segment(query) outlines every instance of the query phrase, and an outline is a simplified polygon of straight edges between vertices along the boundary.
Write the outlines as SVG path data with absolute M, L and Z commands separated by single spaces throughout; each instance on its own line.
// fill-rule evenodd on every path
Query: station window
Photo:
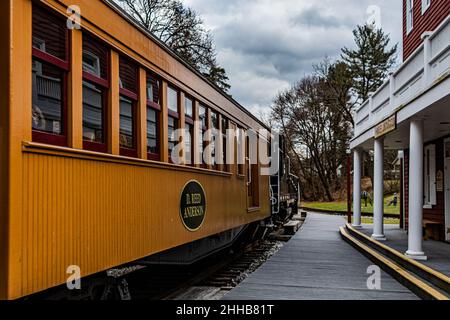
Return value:
M 158 161 L 160 160 L 159 147 L 159 135 L 160 113 L 161 109 L 160 104 L 160 95 L 161 81 L 155 76 L 147 72 L 147 149 L 148 159 Z
M 431 5 L 431 0 L 422 0 L 422 15 L 426 14 L 425 13 Z
M 198 142 L 201 159 L 202 167 L 206 167 L 206 165 L 204 157 L 204 150 L 206 146 L 205 144 L 204 137 L 205 133 L 208 129 L 207 114 L 207 108 L 201 105 L 199 107 L 199 120 L 200 124 L 199 133 L 199 140 Z
M 194 163 L 193 154 L 193 145 L 194 125 L 193 99 L 189 98 L 190 97 L 185 97 L 185 158 L 186 164 L 190 165 Z
M 83 145 L 84 149 L 102 152 L 107 152 L 106 136 L 107 106 L 107 95 L 109 86 L 108 77 L 108 48 L 87 34 L 83 34 Z
M 414 1 L 412 0 L 406 0 L 406 26 L 407 34 L 408 34 L 412 31 L 414 22 Z
M 168 147 L 169 161 L 174 162 L 172 159 L 172 152 L 175 147 L 179 141 L 178 140 L 174 132 L 179 128 L 179 94 L 177 90 L 171 87 L 168 87 L 167 98 L 168 96 Z
M 32 121 L 33 141 L 63 146 L 67 146 L 67 76 L 69 69 L 68 52 L 69 48 L 68 41 L 68 33 L 65 20 L 36 5 L 33 5 L 32 26 Z
M 120 154 L 124 156 L 135 157 L 137 156 L 136 140 L 136 122 L 138 93 L 137 86 L 137 81 L 138 77 L 137 74 L 138 68 L 134 63 L 121 56 L 119 60 L 119 72 L 120 80 L 119 78 L 120 90 Z

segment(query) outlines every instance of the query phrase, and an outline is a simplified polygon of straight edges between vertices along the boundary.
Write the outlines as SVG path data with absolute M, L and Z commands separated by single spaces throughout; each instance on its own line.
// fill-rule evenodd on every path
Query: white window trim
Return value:
M 433 144 L 425 147 L 424 150 L 424 173 L 423 171 L 424 179 L 424 208 L 429 209 L 433 206 L 437 204 L 436 187 L 436 146 Z M 428 158 L 427 156 L 429 152 L 429 164 L 428 162 Z M 428 171 L 429 167 L 429 176 L 427 175 Z
M 430 8 L 431 4 L 431 0 L 422 0 L 422 15 L 424 15 L 426 11 Z
M 414 18 L 413 20 L 414 14 L 414 1 L 412 0 L 406 0 L 406 30 L 407 34 L 410 34 L 412 32 L 414 23 Z
M 100 63 L 100 58 L 96 55 L 86 50 L 83 50 L 83 58 L 86 57 L 93 60 L 95 65 L 91 66 L 90 64 L 85 63 L 84 58 L 82 63 L 83 67 L 83 71 L 84 71 L 93 75 L 99 77 L 101 76 Z

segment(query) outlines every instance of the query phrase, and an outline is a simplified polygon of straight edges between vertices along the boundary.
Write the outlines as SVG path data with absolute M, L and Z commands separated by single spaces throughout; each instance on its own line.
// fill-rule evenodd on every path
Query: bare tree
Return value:
M 184 6 L 180 0 L 116 0 L 132 17 L 165 43 L 186 61 L 226 92 L 230 89 L 225 69 L 219 66 L 217 59 L 217 55 L 213 39 L 211 32 L 204 27 L 204 22 L 195 11 L 188 7 Z
M 299 169 L 304 185 L 309 186 L 312 190 L 304 189 L 306 195 L 315 197 L 323 195 L 327 201 L 333 201 L 333 193 L 340 188 L 339 168 L 345 160 L 349 131 L 349 127 L 341 112 L 338 112 L 326 102 L 330 94 L 325 80 L 315 76 L 308 76 L 287 90 L 277 95 L 272 108 L 272 116 L 287 139 L 291 152 L 295 155 L 296 163 Z

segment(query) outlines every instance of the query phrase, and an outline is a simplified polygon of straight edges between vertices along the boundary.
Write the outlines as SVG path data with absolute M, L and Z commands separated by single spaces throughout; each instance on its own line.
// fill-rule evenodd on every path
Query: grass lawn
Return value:
M 307 208 L 316 209 L 328 210 L 333 211 L 347 211 L 347 201 L 342 201 L 340 202 L 302 202 L 302 206 Z M 393 199 L 393 196 L 387 196 L 384 200 L 384 212 L 386 213 L 399 215 L 400 211 L 400 206 L 398 202 L 396 207 L 392 206 L 388 206 L 389 202 Z M 373 208 L 369 201 L 366 208 L 362 199 L 362 212 L 369 213 L 373 213 Z
M 398 225 L 400 224 L 400 220 L 399 219 L 389 218 L 384 218 L 384 224 L 393 225 Z M 373 218 L 363 217 L 361 219 L 361 223 L 364 224 L 373 224 Z M 352 220 L 353 222 L 353 217 Z

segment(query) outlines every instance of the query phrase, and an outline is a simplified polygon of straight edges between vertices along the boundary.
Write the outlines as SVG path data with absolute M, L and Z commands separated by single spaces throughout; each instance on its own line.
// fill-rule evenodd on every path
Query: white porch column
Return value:
M 383 217 L 384 213 L 384 138 L 375 139 L 374 148 L 374 202 L 373 200 L 374 208 L 374 216 L 373 233 L 372 238 L 382 241 L 382 240 L 386 240 L 384 233 Z
M 410 126 L 410 147 L 409 170 L 409 218 L 408 227 L 409 231 L 408 236 L 408 250 L 405 254 L 409 257 L 418 260 L 426 260 L 427 258 L 422 248 L 422 229 L 423 207 L 423 149 L 423 120 L 412 120 Z
M 361 170 L 361 151 L 357 149 L 353 150 L 354 158 L 354 164 L 353 187 L 353 227 L 358 228 L 362 227 L 361 226 Z

